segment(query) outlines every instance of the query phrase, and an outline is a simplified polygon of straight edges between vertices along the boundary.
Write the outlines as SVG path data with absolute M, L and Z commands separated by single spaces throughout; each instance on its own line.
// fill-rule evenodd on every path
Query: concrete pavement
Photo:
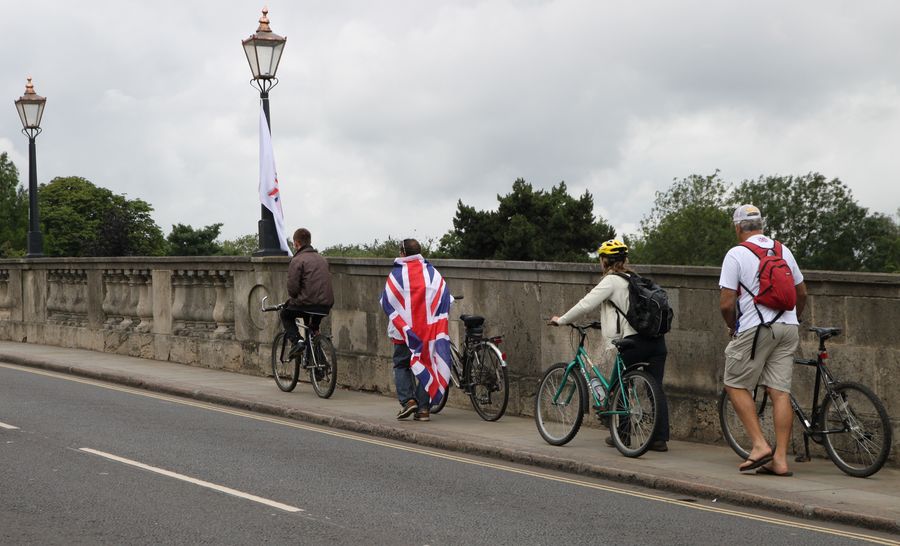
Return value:
M 885 468 L 867 480 L 847 476 L 829 461 L 817 458 L 808 463 L 792 463 L 793 477 L 787 478 L 741 475 L 737 469 L 740 459 L 727 447 L 672 441 L 668 453 L 651 452 L 638 459 L 628 459 L 603 444 L 604 429 L 583 427 L 571 444 L 561 447 L 550 446 L 541 439 L 531 418 L 505 416 L 495 424 L 482 421 L 473 411 L 448 407 L 428 423 L 395 420 L 394 415 L 399 407 L 394 397 L 338 389 L 330 400 L 319 399 L 308 384 L 302 382 L 292 394 L 279 391 L 271 379 L 105 353 L 32 344 L 0 341 L 0 362 L 47 369 L 177 395 L 403 441 L 600 478 L 746 506 L 764 508 L 791 515 L 900 533 L 900 469 Z M 452 396 L 459 399 L 464 395 L 453 391 Z

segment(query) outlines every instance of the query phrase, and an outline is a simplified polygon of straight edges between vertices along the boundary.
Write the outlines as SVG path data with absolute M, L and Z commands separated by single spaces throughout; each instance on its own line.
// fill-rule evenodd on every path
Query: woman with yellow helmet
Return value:
M 643 362 L 647 363 L 646 369 L 662 388 L 667 352 L 664 335 L 654 338 L 642 336 L 625 320 L 624 315 L 629 310 L 629 283 L 624 276 L 637 274 L 627 267 L 628 247 L 623 242 L 613 239 L 603 242 L 598 249 L 598 257 L 600 261 L 603 275 L 599 283 L 585 296 L 562 316 L 553 316 L 549 323 L 554 326 L 571 324 L 590 312 L 599 309 L 602 335 L 607 340 L 626 338 L 633 339 L 636 343 L 634 348 L 623 351 L 622 357 L 626 365 Z M 667 442 L 669 438 L 669 426 L 667 400 L 663 391 L 660 401 L 660 421 L 650 448 L 654 451 L 668 451 Z M 607 445 L 615 446 L 609 436 L 606 440 Z

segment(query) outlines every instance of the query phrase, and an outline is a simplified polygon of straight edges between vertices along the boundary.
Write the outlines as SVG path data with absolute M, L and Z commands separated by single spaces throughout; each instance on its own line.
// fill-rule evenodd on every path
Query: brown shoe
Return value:
M 668 450 L 667 441 L 653 441 L 650 445 L 649 450 L 659 452 L 667 452 Z
M 416 400 L 411 399 L 405 402 L 400 410 L 397 415 L 397 419 L 400 420 L 405 419 L 417 412 L 418 406 Z
M 430 421 L 430 412 L 427 408 L 422 410 L 415 413 L 414 420 L 419 421 Z

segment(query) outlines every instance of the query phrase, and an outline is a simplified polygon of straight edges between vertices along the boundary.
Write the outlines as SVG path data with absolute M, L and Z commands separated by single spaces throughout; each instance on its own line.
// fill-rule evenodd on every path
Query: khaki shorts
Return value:
M 758 383 L 783 392 L 790 392 L 793 369 L 793 358 L 799 344 L 798 326 L 774 322 L 770 327 L 759 326 L 740 333 L 725 348 L 725 360 L 724 382 L 727 387 L 743 388 L 752 391 Z M 754 359 L 750 359 L 756 329 L 759 328 Z

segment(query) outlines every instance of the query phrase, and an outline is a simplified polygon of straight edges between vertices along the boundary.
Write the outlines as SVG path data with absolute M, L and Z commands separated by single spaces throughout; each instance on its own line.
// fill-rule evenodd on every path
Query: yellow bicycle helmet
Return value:
M 617 240 L 611 239 L 601 244 L 597 251 L 599 257 L 618 258 L 625 258 L 628 253 L 628 247 L 623 243 Z

